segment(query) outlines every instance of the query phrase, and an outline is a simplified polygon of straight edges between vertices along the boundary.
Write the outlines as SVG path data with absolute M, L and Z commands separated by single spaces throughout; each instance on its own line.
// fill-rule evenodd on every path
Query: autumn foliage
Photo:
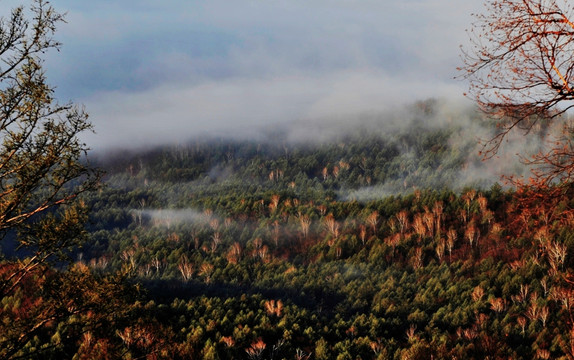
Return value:
M 546 183 L 558 181 L 569 182 L 574 174 L 574 153 L 572 145 L 572 125 L 568 119 L 568 113 L 574 99 L 574 10 L 569 1 L 559 0 L 495 0 L 486 2 L 486 11 L 476 15 L 476 20 L 469 32 L 472 45 L 463 49 L 464 66 L 461 70 L 470 83 L 468 96 L 477 102 L 480 108 L 496 120 L 499 132 L 485 143 L 485 156 L 490 157 L 496 153 L 503 141 L 512 130 L 519 129 L 535 138 L 539 136 L 546 138 L 544 146 L 540 152 L 531 158 L 522 153 L 526 161 L 536 166 L 535 176 Z
M 156 149 L 102 162 L 107 171 L 106 186 L 90 192 L 99 177 L 82 159 L 85 149 L 75 134 L 90 128 L 82 111 L 72 106 L 55 107 L 71 117 L 51 117 L 55 112 L 40 112 L 46 132 L 13 125 L 0 153 L 0 230 L 4 230 L 0 266 L 0 358 L 95 359 L 395 359 L 574 358 L 574 192 L 571 182 L 571 130 L 563 120 L 573 95 L 572 6 L 555 1 L 489 1 L 487 14 L 477 16 L 475 47 L 467 52 L 465 69 L 471 81 L 471 93 L 488 116 L 498 116 L 501 131 L 486 150 L 492 155 L 511 129 L 519 127 L 527 131 L 561 131 L 549 148 L 528 161 L 537 166 L 531 182 L 505 188 L 497 184 L 450 187 L 445 184 L 473 165 L 467 154 L 475 149 L 455 141 L 462 131 L 454 124 L 444 129 L 423 126 L 425 117 L 436 113 L 434 100 L 415 104 L 411 112 L 417 126 L 380 135 L 364 128 L 330 142 L 306 146 L 220 140 Z M 37 61 L 41 48 L 27 48 L 19 73 L 8 79 L 25 79 L 39 97 L 24 109 L 44 109 L 52 103 Z M 45 2 L 38 0 L 36 10 L 54 23 L 62 19 Z M 20 10 L 14 11 L 15 35 L 30 30 Z M 6 110 L 28 100 L 25 96 L 3 105 Z M 26 119 L 19 110 L 3 122 Z M 0 90 L 0 99 L 22 92 Z M 48 37 L 46 47 L 59 46 Z M 212 174 L 225 171 L 225 180 Z

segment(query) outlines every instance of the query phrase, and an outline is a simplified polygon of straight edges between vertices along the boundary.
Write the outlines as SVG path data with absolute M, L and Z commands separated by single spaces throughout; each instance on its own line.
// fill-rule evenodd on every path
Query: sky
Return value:
M 472 23 L 471 13 L 480 10 L 480 1 L 460 1 L 454 6 L 451 0 L 156 0 L 128 1 L 124 0 L 52 0 L 51 4 L 60 12 L 66 12 L 67 23 L 59 26 L 56 36 L 63 44 L 60 52 L 49 52 L 46 58 L 47 78 L 56 88 L 56 96 L 61 102 L 71 101 L 84 105 L 97 132 L 86 139 L 93 149 L 181 142 L 199 134 L 248 136 L 260 127 L 293 121 L 334 118 L 351 120 L 359 114 L 385 111 L 395 106 L 429 98 L 445 98 L 464 101 L 465 82 L 454 78 L 461 63 L 459 46 L 467 42 L 466 30 Z M 1 14 L 8 14 L 8 9 L 21 2 L 15 0 L 2 0 L 0 4 Z

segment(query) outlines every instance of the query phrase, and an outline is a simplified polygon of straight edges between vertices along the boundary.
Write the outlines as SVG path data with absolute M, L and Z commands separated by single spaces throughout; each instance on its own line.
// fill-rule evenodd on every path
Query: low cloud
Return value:
M 58 34 L 64 45 L 60 53 L 49 53 L 47 64 L 49 81 L 56 85 L 56 97 L 85 104 L 99 135 L 87 138 L 92 148 L 133 147 L 185 141 L 200 134 L 251 136 L 257 127 L 295 121 L 308 121 L 316 119 L 350 119 L 360 114 L 384 111 L 389 107 L 431 97 L 460 98 L 467 85 L 452 80 L 459 62 L 459 44 L 466 42 L 465 29 L 470 26 L 472 12 L 480 5 L 469 3 L 453 5 L 447 0 L 370 1 L 278 1 L 240 0 L 232 2 L 219 0 L 183 3 L 173 0 L 161 2 L 141 1 L 136 5 L 126 2 L 80 2 L 69 0 L 55 0 L 51 3 L 59 10 L 68 12 L 68 24 L 62 24 Z
M 140 223 L 145 222 L 155 226 L 171 227 L 180 224 L 207 224 L 212 217 L 193 209 L 146 209 L 140 210 L 134 209 L 130 211 L 135 221 Z
M 104 149 L 112 147 L 135 147 L 184 142 L 198 136 L 220 136 L 242 138 L 259 138 L 262 129 L 295 122 L 299 126 L 312 124 L 314 120 L 333 121 L 333 125 L 351 125 L 360 114 L 387 112 L 399 105 L 410 103 L 415 99 L 437 96 L 460 99 L 462 91 L 458 84 L 450 82 L 432 84 L 402 77 L 394 77 L 373 69 L 350 70 L 317 76 L 301 74 L 268 78 L 237 78 L 206 82 L 201 84 L 171 84 L 140 92 L 108 92 L 99 94 L 87 101 L 86 105 L 98 134 L 85 138 L 94 149 Z

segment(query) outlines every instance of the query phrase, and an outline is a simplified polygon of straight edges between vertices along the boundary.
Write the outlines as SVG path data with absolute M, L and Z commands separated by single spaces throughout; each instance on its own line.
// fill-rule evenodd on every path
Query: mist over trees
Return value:
M 0 229 L 2 233 L 2 257 L 0 261 L 0 359 L 38 358 L 51 359 L 395 359 L 574 358 L 574 208 L 568 153 L 538 153 L 553 134 L 539 131 L 537 141 L 499 146 L 510 128 L 525 125 L 530 131 L 548 129 L 560 121 L 550 107 L 537 113 L 522 99 L 540 92 L 523 81 L 537 78 L 520 73 L 507 80 L 527 85 L 507 95 L 501 84 L 488 84 L 479 79 L 484 68 L 494 72 L 489 81 L 499 81 L 507 64 L 521 57 L 506 53 L 485 57 L 488 47 L 477 52 L 484 64 L 466 63 L 482 111 L 455 111 L 440 100 L 418 101 L 391 116 L 374 115 L 341 130 L 330 122 L 307 124 L 325 135 L 315 139 L 307 126 L 275 128 L 262 137 L 247 139 L 214 138 L 96 157 L 92 160 L 106 173 L 94 170 L 86 158 L 87 147 L 78 138 L 92 127 L 81 107 L 56 104 L 41 65 L 44 52 L 61 46 L 52 38 L 63 18 L 44 0 L 35 0 L 30 8 L 18 8 L 0 23 L 0 194 Z M 550 1 L 494 1 L 491 14 L 477 17 L 487 26 L 543 26 L 549 29 L 544 36 L 554 40 L 556 55 L 567 47 L 568 10 Z M 550 86 L 563 95 L 555 103 L 568 100 L 570 68 L 559 55 L 541 60 Z M 533 153 L 536 167 L 534 186 L 498 184 L 498 166 L 517 175 L 527 174 L 512 155 Z M 476 157 L 478 136 L 493 137 L 498 159 L 483 163 Z M 491 116 L 500 112 L 506 115 L 501 133 L 491 133 Z M 509 24 L 493 22 L 498 17 L 510 21 L 510 10 L 523 15 Z M 564 167 L 564 173 L 549 154 L 556 154 Z M 493 91 L 490 98 L 479 86 Z M 542 34 L 527 27 L 526 34 Z
M 462 70 L 470 82 L 469 97 L 476 101 L 482 110 L 497 121 L 499 132 L 485 144 L 485 153 L 487 157 L 495 155 L 502 142 L 513 129 L 519 129 L 533 137 L 551 133 L 545 148 L 531 157 L 525 156 L 525 160 L 536 166 L 535 177 L 541 183 L 561 182 L 570 183 L 574 169 L 571 122 L 568 118 L 568 111 L 573 107 L 574 93 L 573 87 L 574 73 L 574 9 L 568 1 L 558 0 L 543 1 L 537 0 L 518 1 L 510 0 L 486 1 L 486 12 L 476 15 L 476 21 L 469 32 L 473 46 L 463 50 L 464 66 Z

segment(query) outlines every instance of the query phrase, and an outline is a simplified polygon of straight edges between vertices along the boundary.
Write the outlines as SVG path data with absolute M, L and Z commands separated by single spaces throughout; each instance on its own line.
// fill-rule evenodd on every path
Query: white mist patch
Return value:
M 189 224 L 208 223 L 212 217 L 196 210 L 192 209 L 147 209 L 139 210 L 133 209 L 131 212 L 136 222 L 144 222 L 149 223 L 153 226 L 161 226 L 170 227 L 170 226 L 184 223 Z
M 414 100 L 433 96 L 462 98 L 463 89 L 447 82 L 429 84 L 418 80 L 394 76 L 375 69 L 354 69 L 323 74 L 300 73 L 266 78 L 233 78 L 196 84 L 192 83 L 163 85 L 143 92 L 113 92 L 101 93 L 87 100 L 86 103 L 97 131 L 96 135 L 86 135 L 86 141 L 97 150 L 118 147 L 135 148 L 163 144 L 184 142 L 199 136 L 221 136 L 239 139 L 261 139 L 265 130 L 277 126 L 291 127 L 289 140 L 309 138 L 309 131 L 315 128 L 315 122 L 319 119 L 319 127 L 332 130 L 338 133 L 353 126 L 358 114 L 387 113 L 398 105 L 406 105 Z
M 339 192 L 339 198 L 345 200 L 367 201 L 380 199 L 393 195 L 412 193 L 415 190 L 424 188 L 461 190 L 466 187 L 472 187 L 486 189 L 497 183 L 508 186 L 506 177 L 519 178 L 527 178 L 531 176 L 533 167 L 525 162 L 537 153 L 547 151 L 549 146 L 553 146 L 552 139 L 560 137 L 563 121 L 559 119 L 545 126 L 537 125 L 528 133 L 518 130 L 507 133 L 495 155 L 485 160 L 479 153 L 485 149 L 482 144 L 494 138 L 497 130 L 493 120 L 488 120 L 482 113 L 462 102 L 442 100 L 431 101 L 432 111 L 427 115 L 410 111 L 406 108 L 388 114 L 387 120 L 383 122 L 379 121 L 379 128 L 372 126 L 372 133 L 386 131 L 391 134 L 418 130 L 429 131 L 441 130 L 452 131 L 447 139 L 448 151 L 434 168 L 419 168 L 399 178 L 390 179 L 383 183 Z M 411 162 L 414 155 L 412 148 L 417 144 L 408 144 L 401 147 L 401 157 L 406 162 Z M 452 168 L 452 160 L 463 160 L 461 166 L 453 173 L 444 172 Z

